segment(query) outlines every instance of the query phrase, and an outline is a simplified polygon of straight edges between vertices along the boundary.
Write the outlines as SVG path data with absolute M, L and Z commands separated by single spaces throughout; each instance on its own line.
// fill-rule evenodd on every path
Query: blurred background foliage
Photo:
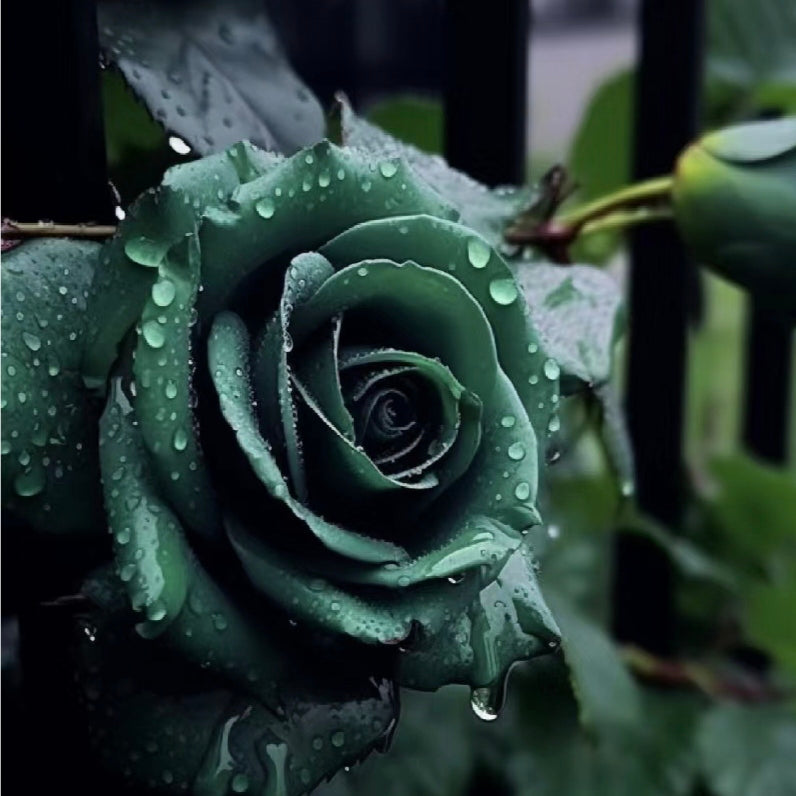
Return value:
M 553 467 L 542 509 L 547 523 L 535 539 L 542 565 L 542 585 L 564 630 L 579 643 L 566 651 L 571 672 L 555 657 L 516 667 L 503 714 L 492 724 L 479 724 L 469 709 L 467 690 L 451 686 L 434 695 L 405 692 L 403 712 L 391 750 L 339 776 L 318 791 L 328 796 L 380 793 L 384 796 L 460 796 L 484 793 L 523 796 L 786 796 L 796 793 L 796 720 L 793 688 L 796 683 L 796 422 L 791 423 L 790 464 L 778 469 L 751 459 L 739 446 L 744 295 L 737 289 L 711 275 L 703 276 L 704 312 L 690 331 L 686 436 L 689 504 L 681 528 L 661 528 L 623 501 L 607 465 L 597 429 L 583 406 L 574 406 L 562 431 L 560 462 Z M 565 162 L 579 185 L 573 204 L 610 191 L 628 182 L 631 151 L 635 3 L 616 0 L 537 1 L 529 68 L 531 77 L 529 179 L 536 180 L 552 163 Z M 443 4 L 437 0 L 269 0 L 267 5 L 293 66 L 326 107 L 335 89 L 344 89 L 367 119 L 427 152 L 442 152 L 443 110 L 437 93 L 442 67 L 439 39 Z M 711 128 L 737 121 L 796 112 L 796 3 L 792 0 L 707 0 L 708 49 L 705 67 L 704 127 Z M 612 600 L 633 600 L 633 594 L 613 594 L 613 546 L 618 533 L 642 534 L 666 551 L 676 566 L 677 639 L 674 654 L 665 660 L 615 643 L 610 634 Z M 164 168 L 198 154 L 190 142 L 162 130 L 114 65 L 102 72 L 109 165 L 121 206 L 158 180 Z M 621 237 L 593 237 L 577 251 L 579 261 L 600 263 L 623 284 L 627 264 Z M 621 390 L 623 365 L 621 344 L 615 370 L 616 389 Z

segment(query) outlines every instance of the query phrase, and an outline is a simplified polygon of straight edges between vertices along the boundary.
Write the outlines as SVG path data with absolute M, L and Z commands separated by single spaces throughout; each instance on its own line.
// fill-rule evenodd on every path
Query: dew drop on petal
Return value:
M 153 302 L 160 307 L 168 307 L 174 300 L 176 293 L 176 289 L 174 283 L 166 278 L 158 280 L 152 287 L 151 292 Z
M 23 332 L 22 337 L 25 344 L 31 351 L 38 351 L 41 347 L 41 341 L 39 337 L 29 332 Z
M 543 368 L 545 375 L 549 380 L 554 380 L 560 377 L 560 368 L 557 362 L 554 359 L 550 358 L 545 361 Z
M 179 427 L 174 433 L 173 440 L 173 446 L 176 451 L 183 451 L 187 446 L 188 440 L 188 436 L 185 430 Z
M 512 415 L 506 415 L 501 418 L 500 424 L 504 428 L 512 428 L 516 422 L 516 418 Z
M 385 161 L 380 164 L 379 167 L 380 172 L 385 179 L 389 179 L 395 175 L 398 169 L 397 164 L 391 161 Z
M 275 206 L 273 200 L 267 197 L 266 197 L 259 200 L 255 205 L 255 210 L 262 218 L 267 219 L 272 218 L 275 212 Z
M 510 459 L 516 461 L 520 461 L 525 457 L 526 453 L 524 445 L 520 442 L 516 442 L 509 446 L 507 453 Z
M 528 499 L 530 495 L 530 485 L 526 482 L 519 482 L 515 488 L 514 493 L 516 498 L 521 501 L 524 501 Z
M 145 340 L 152 348 L 161 348 L 165 343 L 165 335 L 161 326 L 156 320 L 147 320 L 142 327 L 142 333 Z
M 482 269 L 488 264 L 491 254 L 490 249 L 486 243 L 477 238 L 471 238 L 467 244 L 467 254 L 470 264 L 477 269 Z
M 502 306 L 507 306 L 513 303 L 519 295 L 516 284 L 512 278 L 493 279 L 489 285 L 489 293 L 491 298 L 498 304 Z

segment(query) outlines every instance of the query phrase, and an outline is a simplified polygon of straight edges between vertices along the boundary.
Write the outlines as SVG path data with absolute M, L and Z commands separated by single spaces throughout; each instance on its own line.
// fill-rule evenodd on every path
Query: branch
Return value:
M 781 699 L 785 696 L 781 691 L 755 677 L 719 673 L 705 665 L 693 662 L 661 659 L 645 650 L 632 645 L 622 647 L 622 656 L 629 668 L 641 678 L 660 685 L 683 687 L 697 690 L 712 698 L 727 698 L 746 703 L 761 703 Z
M 62 224 L 50 221 L 28 222 L 19 222 L 4 218 L 0 232 L 4 239 L 18 240 L 34 238 L 47 237 L 102 238 L 110 237 L 115 234 L 117 228 L 113 225 L 100 225 L 88 223 L 74 224 Z
M 540 217 L 534 206 L 516 217 L 504 232 L 504 239 L 511 244 L 536 246 L 544 251 L 558 263 L 569 263 L 568 248 L 578 237 L 610 229 L 619 229 L 634 225 L 671 217 L 670 198 L 672 176 L 665 176 L 629 186 L 554 218 Z

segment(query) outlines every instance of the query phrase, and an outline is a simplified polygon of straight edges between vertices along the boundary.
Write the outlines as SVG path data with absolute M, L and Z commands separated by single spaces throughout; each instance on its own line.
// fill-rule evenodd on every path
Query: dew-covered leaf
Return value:
M 621 293 L 614 279 L 596 268 L 584 265 L 562 266 L 530 261 L 516 263 L 517 278 L 524 292 L 532 319 L 545 349 L 559 364 L 563 374 L 565 391 L 573 391 L 581 381 L 587 384 L 600 384 L 608 380 L 611 372 L 614 345 L 625 329 L 625 312 Z
M 494 763 L 500 766 L 500 773 L 517 796 L 687 796 L 693 792 L 697 770 L 697 761 L 693 741 L 694 724 L 701 702 L 687 693 L 646 690 L 640 693 L 641 709 L 636 722 L 614 730 L 586 731 L 579 725 L 577 704 L 566 679 L 564 668 L 553 659 L 540 659 L 519 670 L 512 679 L 512 698 L 507 707 L 506 725 L 499 722 L 491 730 L 504 736 L 503 753 Z
M 224 2 L 175 3 L 164 0 L 112 0 L 99 4 L 100 41 L 104 55 L 121 70 L 134 92 L 147 106 L 152 116 L 201 155 L 217 151 L 245 139 L 265 149 L 289 153 L 323 138 L 324 122 L 321 107 L 290 67 L 262 3 L 251 0 L 235 0 Z
M 551 584 L 546 590 L 545 595 L 562 632 L 562 647 L 571 674 L 573 689 L 579 704 L 581 721 L 587 726 L 599 729 L 611 729 L 631 727 L 639 721 L 642 711 L 639 690 L 622 659 L 614 643 L 602 628 L 581 614 L 569 599 L 558 593 Z
M 430 154 L 397 139 L 375 125 L 356 115 L 344 97 L 338 99 L 343 144 L 360 150 L 378 158 L 402 158 L 416 174 L 434 188 L 438 193 L 459 210 L 462 222 L 482 235 L 493 245 L 498 245 L 502 240 L 503 231 L 507 222 L 523 209 L 531 204 L 535 195 L 535 189 L 528 187 L 521 188 L 503 187 L 490 189 L 450 166 L 440 155 Z
M 3 505 L 41 531 L 61 533 L 97 531 L 103 527 L 102 507 L 97 456 L 97 409 L 85 391 L 79 369 L 84 345 L 86 299 L 100 249 L 99 244 L 61 239 L 29 241 L 2 255 L 2 463 Z

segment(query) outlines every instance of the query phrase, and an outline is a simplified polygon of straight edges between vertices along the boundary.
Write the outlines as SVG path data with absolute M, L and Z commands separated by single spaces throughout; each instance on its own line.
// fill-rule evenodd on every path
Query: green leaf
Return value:
M 564 667 L 551 659 L 541 659 L 519 669 L 512 682 L 512 698 L 507 707 L 506 723 L 499 722 L 493 730 L 504 735 L 504 752 L 497 762 L 513 791 L 519 796 L 657 796 L 690 796 L 695 784 L 697 761 L 693 746 L 693 727 L 700 702 L 679 692 L 642 691 L 642 711 L 636 723 L 612 732 L 584 732 L 578 721 L 576 704 L 567 682 Z
M 597 89 L 590 99 L 575 134 L 567 160 L 569 169 L 578 187 L 576 202 L 581 205 L 618 189 L 630 182 L 630 160 L 632 149 L 632 135 L 634 76 L 631 70 L 624 70 L 605 80 Z M 589 262 L 602 262 L 612 255 L 621 239 L 616 232 L 604 232 L 588 236 L 574 246 L 574 254 L 577 259 Z
M 740 596 L 740 616 L 746 639 L 770 655 L 779 666 L 793 677 L 796 673 L 796 654 L 792 618 L 796 600 L 796 533 L 793 522 L 796 511 L 796 496 L 791 473 L 743 456 L 715 460 L 710 467 L 714 490 L 706 505 L 709 541 L 720 556 L 734 568 Z
M 323 138 L 324 120 L 319 104 L 289 66 L 275 32 L 261 4 L 253 0 L 219 3 L 208 0 L 189 4 L 152 0 L 141 2 L 114 0 L 98 6 L 101 43 L 104 55 L 120 69 L 134 92 L 148 107 L 153 118 L 185 140 L 197 153 L 205 155 L 246 139 L 264 149 L 290 153 Z
M 521 262 L 516 265 L 518 281 L 523 290 L 534 326 L 545 349 L 557 362 L 564 376 L 561 389 L 566 393 L 582 388 L 582 383 L 598 386 L 610 378 L 615 344 L 624 332 L 626 324 L 625 309 L 622 296 L 614 280 L 607 274 L 593 267 L 582 265 L 557 266 L 545 263 Z
M 165 170 L 184 159 L 169 146 L 167 136 L 159 124 L 153 120 L 145 106 L 137 100 L 118 70 L 108 68 L 102 71 L 102 103 L 104 114 L 105 138 L 109 175 L 125 206 L 136 196 L 151 186 L 159 182 Z
M 503 187 L 495 189 L 488 189 L 465 174 L 450 167 L 441 156 L 429 154 L 408 143 L 403 142 L 356 115 L 344 98 L 338 98 L 341 120 L 343 144 L 364 152 L 374 158 L 402 158 L 417 175 L 460 211 L 462 223 L 481 234 L 493 245 L 497 246 L 502 240 L 503 230 L 507 222 L 532 202 L 536 191 L 531 188 L 519 188 Z
M 707 72 L 713 95 L 719 99 L 732 116 L 723 118 L 722 123 L 739 118 L 752 118 L 761 110 L 775 110 L 785 113 L 796 111 L 796 58 L 792 45 L 796 37 L 796 11 L 792 4 L 773 0 L 758 0 L 752 4 L 741 0 L 712 0 L 708 5 L 708 51 Z
M 700 724 L 698 739 L 702 771 L 711 789 L 718 796 L 793 796 L 796 779 L 796 716 L 791 708 L 779 705 L 746 706 L 725 704 L 713 707 Z
M 444 121 L 442 103 L 431 98 L 407 95 L 399 95 L 378 102 L 368 107 L 366 115 L 368 121 L 395 138 L 425 152 L 440 154 L 443 150 Z
M 642 710 L 639 691 L 613 642 L 599 626 L 581 614 L 574 605 L 551 585 L 546 588 L 545 595 L 562 632 L 562 648 L 571 673 L 573 689 L 579 704 L 581 721 L 587 726 L 599 729 L 627 728 L 639 723 Z
M 85 533 L 104 528 L 97 456 L 97 409 L 86 394 L 79 371 L 85 338 L 86 298 L 101 247 L 94 243 L 56 239 L 27 242 L 4 254 L 2 260 L 2 467 L 3 505 L 38 530 L 57 533 Z
M 781 561 L 792 560 L 796 553 L 796 533 L 793 522 L 796 512 L 796 491 L 793 487 L 793 478 L 790 473 L 745 456 L 740 455 L 714 460 L 709 469 L 715 485 L 713 496 L 706 505 L 710 521 L 723 540 L 725 553 L 734 563 L 746 567 L 748 571 L 760 571 L 775 576 Z

